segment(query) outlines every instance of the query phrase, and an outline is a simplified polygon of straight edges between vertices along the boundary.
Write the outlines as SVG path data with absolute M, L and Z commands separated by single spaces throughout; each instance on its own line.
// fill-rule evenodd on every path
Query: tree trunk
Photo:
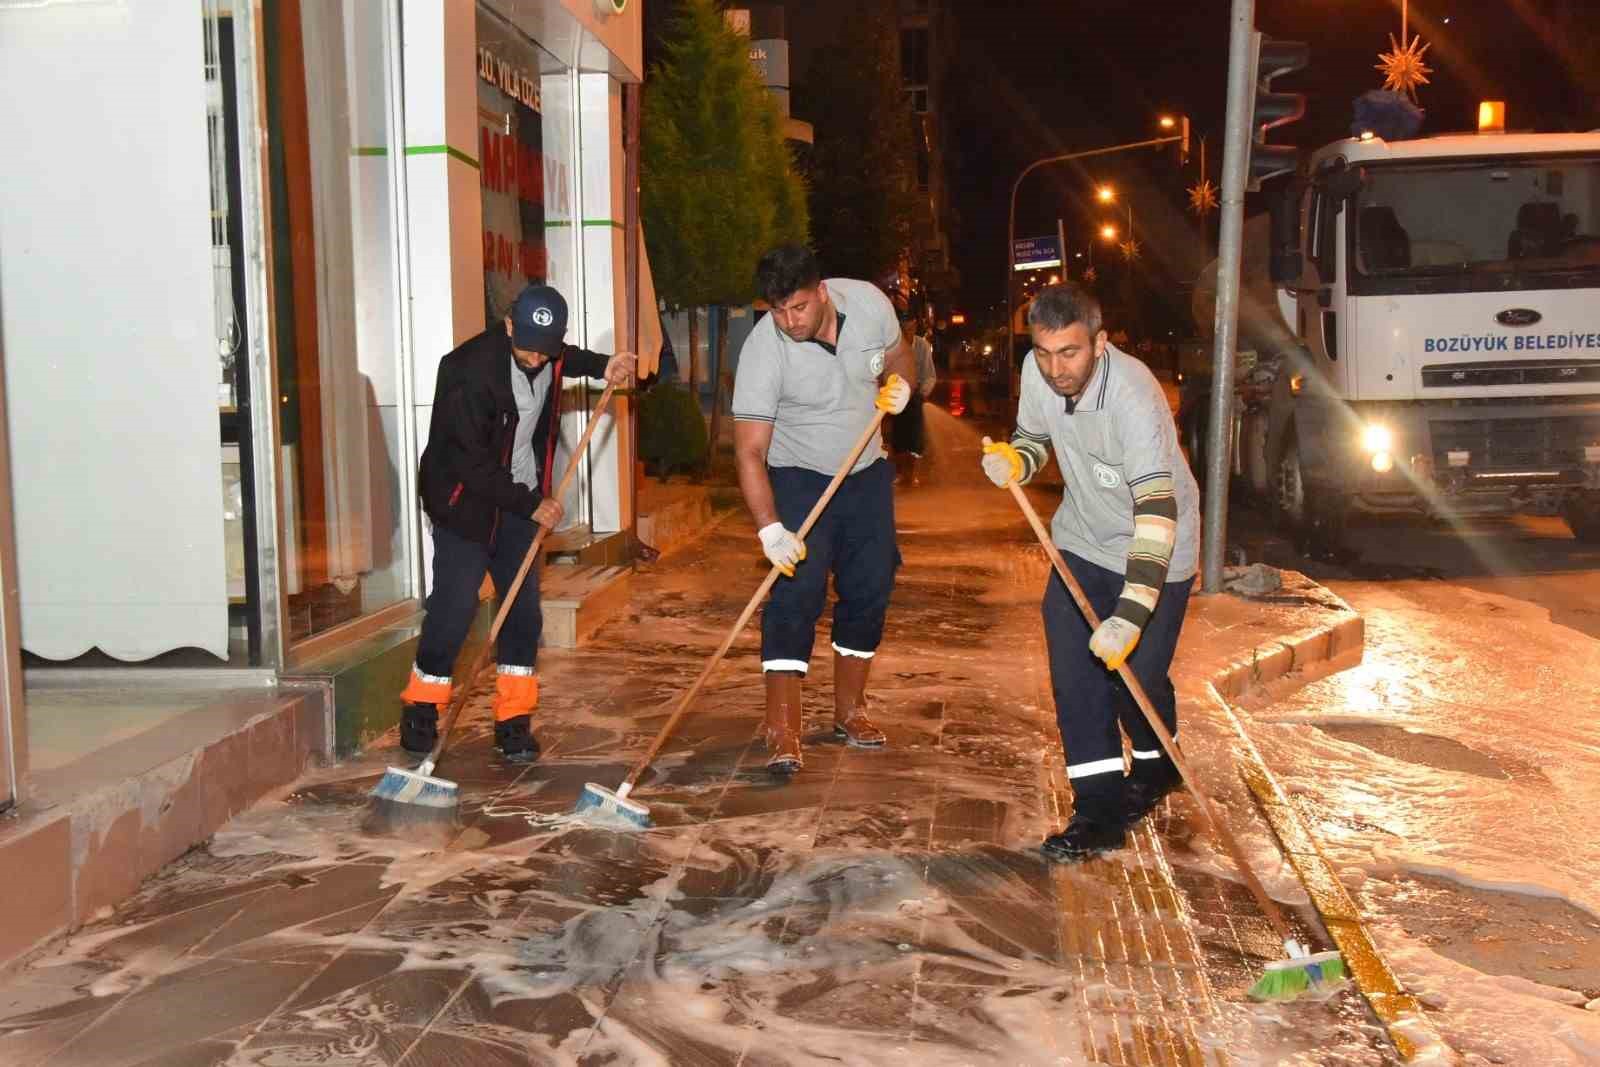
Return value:
M 688 357 L 685 381 L 692 395 L 696 397 L 698 403 L 696 368 L 699 340 L 698 317 L 698 308 L 690 305 L 687 309 L 688 323 Z
M 709 476 L 713 467 L 717 450 L 720 428 L 720 410 L 723 394 L 723 382 L 726 376 L 727 331 L 729 318 L 727 308 L 718 305 L 714 310 L 717 320 L 715 360 L 712 365 L 713 387 L 710 428 L 707 454 L 705 462 L 705 471 Z

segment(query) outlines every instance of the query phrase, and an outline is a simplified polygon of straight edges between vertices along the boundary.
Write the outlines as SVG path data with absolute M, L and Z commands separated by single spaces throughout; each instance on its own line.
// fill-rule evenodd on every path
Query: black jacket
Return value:
M 434 522 L 470 540 L 492 545 L 502 511 L 529 518 L 543 496 L 512 480 L 510 455 L 519 418 L 510 376 L 513 369 L 511 340 L 501 322 L 497 322 L 444 357 L 439 366 L 428 442 L 420 460 L 419 489 L 423 508 Z M 550 363 L 552 379 L 530 444 L 542 458 L 540 490 L 550 489 L 564 371 L 590 377 L 602 377 L 609 357 L 564 344 L 561 355 Z

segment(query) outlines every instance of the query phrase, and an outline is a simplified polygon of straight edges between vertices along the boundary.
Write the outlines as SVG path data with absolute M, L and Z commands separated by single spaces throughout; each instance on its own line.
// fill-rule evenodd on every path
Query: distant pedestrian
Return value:
M 896 471 L 896 485 L 908 487 L 920 486 L 917 464 L 927 451 L 924 403 L 938 381 L 932 347 L 915 312 L 903 310 L 900 314 L 902 341 L 913 352 L 917 373 L 917 385 L 905 410 L 891 418 L 890 437 Z
M 1126 660 L 1174 738 L 1178 735 L 1175 692 L 1168 673 L 1179 637 L 1198 560 L 1198 489 L 1178 446 L 1176 430 L 1163 390 L 1144 363 L 1108 344 L 1097 300 L 1074 283 L 1044 287 L 1027 310 L 1033 348 L 1023 366 L 1016 428 L 1010 442 L 986 446 L 981 466 L 994 484 L 1026 483 L 1045 465 L 1052 447 L 1066 485 L 1051 524 L 1051 536 L 1102 622 L 1093 631 L 1053 571 L 1042 603 L 1053 693 L 1075 806 L 1068 826 L 1044 841 L 1044 853 L 1056 859 L 1077 859 L 1125 844 L 1127 827 L 1149 812 L 1181 779 L 1115 670 Z M 1126 777 L 1118 725 L 1131 742 L 1132 766 Z

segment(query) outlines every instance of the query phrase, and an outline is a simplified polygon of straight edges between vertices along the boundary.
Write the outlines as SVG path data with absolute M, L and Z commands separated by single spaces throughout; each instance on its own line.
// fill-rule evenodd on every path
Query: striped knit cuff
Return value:
M 1013 435 L 1011 443 L 1020 455 L 1023 469 L 1017 481 L 1019 485 L 1026 485 L 1046 463 L 1048 458 L 1049 437 L 1031 434 L 1019 428 Z
M 1125 585 L 1114 614 L 1142 628 L 1152 615 L 1171 563 L 1177 535 L 1177 512 L 1172 476 L 1166 472 L 1153 472 L 1131 482 L 1134 498 L 1134 535 L 1128 552 Z
M 1149 590 L 1143 586 L 1134 586 L 1130 583 L 1126 585 L 1113 613 L 1115 617 L 1121 618 L 1142 629 L 1149 622 L 1154 610 L 1154 598 L 1148 596 Z

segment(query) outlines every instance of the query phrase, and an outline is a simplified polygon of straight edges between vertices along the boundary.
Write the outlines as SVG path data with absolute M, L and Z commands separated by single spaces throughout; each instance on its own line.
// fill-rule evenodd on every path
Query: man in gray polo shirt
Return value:
M 915 372 L 890 300 L 871 283 L 849 279 L 823 279 L 813 254 L 792 244 L 769 251 L 757 267 L 757 290 L 773 309 L 754 328 L 741 349 L 734 392 L 735 445 L 740 484 L 766 555 L 784 574 L 773 587 L 762 620 L 762 663 L 766 686 L 765 736 L 771 772 L 789 774 L 801 769 L 801 689 L 832 572 L 837 596 L 832 625 L 836 735 L 856 747 L 882 747 L 886 735 L 867 717 L 862 700 L 870 664 L 880 642 L 899 555 L 895 540 L 892 471 L 878 437 L 869 442 L 802 545 L 795 533 L 878 410 L 898 414 L 910 398 Z
M 1026 483 L 1046 463 L 1052 447 L 1063 475 L 1066 490 L 1051 523 L 1051 536 L 1102 622 L 1093 632 L 1057 576 L 1051 573 L 1043 605 L 1053 693 L 1075 801 L 1069 826 L 1046 839 L 1043 849 L 1051 858 L 1073 860 L 1125 844 L 1127 826 L 1151 810 L 1180 779 L 1115 669 L 1127 661 L 1172 735 L 1177 736 L 1175 691 L 1168 675 L 1198 562 L 1198 489 L 1180 450 L 1170 410 L 1161 387 L 1144 363 L 1108 344 L 1096 298 L 1070 282 L 1043 288 L 1027 312 L 1034 347 L 1024 363 L 1015 432 L 1010 442 L 986 446 L 982 468 L 995 484 Z M 1119 723 L 1132 744 L 1132 771 L 1125 777 Z

